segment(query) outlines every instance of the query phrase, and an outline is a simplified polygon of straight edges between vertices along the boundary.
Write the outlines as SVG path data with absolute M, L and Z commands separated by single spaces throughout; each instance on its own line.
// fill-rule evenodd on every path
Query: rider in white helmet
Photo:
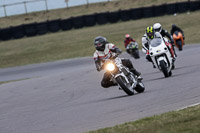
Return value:
M 153 26 L 155 32 L 159 32 L 162 36 L 163 37 L 165 37 L 166 36 L 170 41 L 173 47 L 173 49 L 175 56 L 177 56 L 174 48 L 174 41 L 172 37 L 168 32 L 167 30 L 163 29 L 161 24 L 159 23 L 155 23 Z

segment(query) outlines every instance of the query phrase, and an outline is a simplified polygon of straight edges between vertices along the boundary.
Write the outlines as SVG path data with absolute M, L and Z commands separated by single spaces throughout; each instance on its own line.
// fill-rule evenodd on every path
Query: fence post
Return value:
M 3 5 L 5 17 L 7 17 L 6 6 L 7 5 Z
M 46 11 L 48 11 L 48 5 L 47 0 L 45 0 L 46 7 Z
M 24 0 L 24 6 L 26 14 L 28 13 L 27 10 L 26 2 Z
M 65 0 L 65 2 L 68 9 L 68 4 L 69 0 Z

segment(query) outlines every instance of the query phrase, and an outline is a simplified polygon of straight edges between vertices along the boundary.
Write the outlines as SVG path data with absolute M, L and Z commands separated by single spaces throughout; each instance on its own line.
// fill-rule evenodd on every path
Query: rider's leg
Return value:
M 156 67 L 150 56 L 150 54 L 149 56 L 147 53 L 146 58 L 149 62 L 152 62 L 153 68 L 157 68 Z
M 139 77 L 141 74 L 141 73 L 134 68 L 132 62 L 128 59 L 122 59 L 122 64 L 130 69 L 131 73 L 132 72 Z

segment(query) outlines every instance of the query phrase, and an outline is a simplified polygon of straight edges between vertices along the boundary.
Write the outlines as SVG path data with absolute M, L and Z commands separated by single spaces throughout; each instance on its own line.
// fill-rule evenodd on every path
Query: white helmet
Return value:
M 155 23 L 153 26 L 153 27 L 156 33 L 157 32 L 161 32 L 162 31 L 162 27 L 160 23 Z

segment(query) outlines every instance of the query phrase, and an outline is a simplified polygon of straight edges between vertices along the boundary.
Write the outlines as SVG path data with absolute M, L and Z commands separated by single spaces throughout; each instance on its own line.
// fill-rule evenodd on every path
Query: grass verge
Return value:
M 13 80 L 8 81 L 4 81 L 0 82 L 0 85 L 12 82 L 15 82 L 24 80 L 31 79 L 29 78 L 24 78 L 26 79 Z
M 98 25 L 94 27 L 90 27 L 62 32 L 47 34 L 42 36 L 38 36 L 20 39 L 16 40 L 12 40 L 0 42 L 0 68 L 1 68 L 39 63 L 60 60 L 70 58 L 79 57 L 92 56 L 94 51 L 93 43 L 93 39 L 97 36 L 101 35 L 106 37 L 109 41 L 115 44 L 123 50 L 125 50 L 123 45 L 124 35 L 127 33 L 131 34 L 131 36 L 136 39 L 141 48 L 141 38 L 145 32 L 146 26 L 152 25 L 156 22 L 160 22 L 166 30 L 170 30 L 172 24 L 176 24 L 184 30 L 185 34 L 186 44 L 191 43 L 200 43 L 199 35 L 200 37 L 200 24 L 199 26 L 200 18 L 200 11 L 196 11 L 196 12 L 177 14 L 177 16 L 170 15 L 166 16 L 150 18 L 135 20 L 124 22 L 119 22 L 114 24 Z
M 174 111 L 166 113 L 160 115 L 156 115 L 151 117 L 149 117 L 132 122 L 129 122 L 121 125 L 117 125 L 113 127 L 106 128 L 97 130 L 98 131 L 90 131 L 86 133 L 199 133 L 200 131 L 200 126 L 199 128 L 200 122 L 200 105 L 196 105 L 198 106 L 191 107 L 178 111 Z

